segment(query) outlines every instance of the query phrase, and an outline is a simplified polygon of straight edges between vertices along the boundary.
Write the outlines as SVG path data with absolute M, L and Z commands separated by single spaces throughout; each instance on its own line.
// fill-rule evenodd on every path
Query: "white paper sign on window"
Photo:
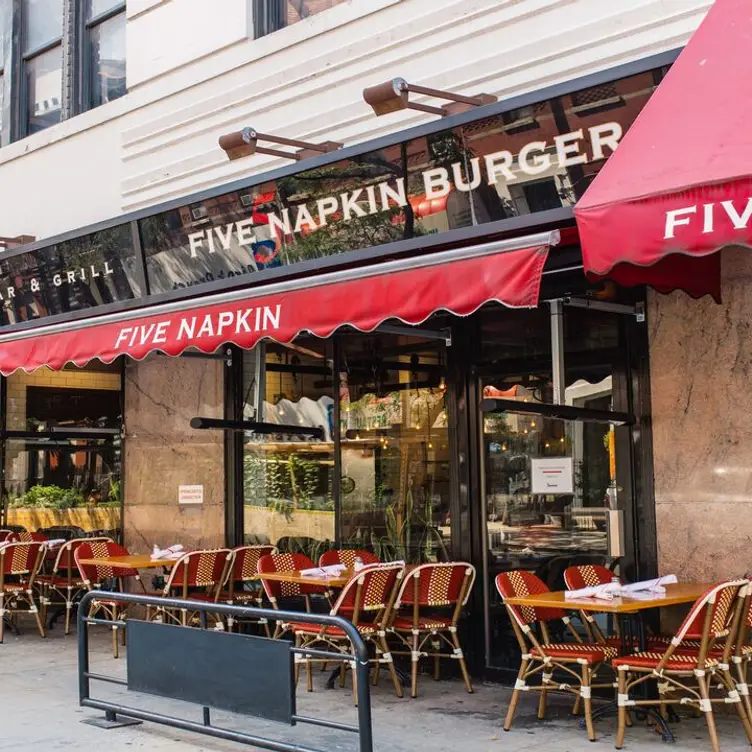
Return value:
M 572 457 L 555 458 L 531 459 L 531 492 L 535 494 L 570 494 L 574 492 Z
M 204 489 L 203 485 L 179 485 L 179 504 L 203 504 L 203 497 Z

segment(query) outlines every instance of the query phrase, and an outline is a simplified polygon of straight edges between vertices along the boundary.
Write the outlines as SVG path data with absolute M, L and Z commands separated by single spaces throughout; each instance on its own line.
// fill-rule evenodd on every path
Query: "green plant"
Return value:
M 10 501 L 10 506 L 16 508 L 35 508 L 66 509 L 84 505 L 84 496 L 80 489 L 64 489 L 56 485 L 46 486 L 36 485 L 29 489 L 26 493 Z
M 107 502 L 120 503 L 121 497 L 121 481 L 119 480 L 113 481 L 111 478 L 109 484 L 109 489 L 107 498 Z

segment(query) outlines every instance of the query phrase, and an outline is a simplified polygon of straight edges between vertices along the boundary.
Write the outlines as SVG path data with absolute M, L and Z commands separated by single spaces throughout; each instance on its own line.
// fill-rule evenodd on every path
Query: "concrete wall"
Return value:
M 661 573 L 674 573 L 689 581 L 708 582 L 750 571 L 749 554 L 752 534 L 752 401 L 749 394 L 752 372 L 752 256 L 747 249 L 723 251 L 722 304 L 717 305 L 707 297 L 697 302 L 681 292 L 666 295 L 650 294 L 649 325 L 659 566 Z
M 135 552 L 149 552 L 154 544 L 163 547 L 181 542 L 186 548 L 216 547 L 224 544 L 224 505 L 225 485 L 223 433 L 218 431 L 196 431 L 190 428 L 189 421 L 194 416 L 221 417 L 223 412 L 223 362 L 194 359 L 172 359 L 162 356 L 154 356 L 142 362 L 129 362 L 126 369 L 125 413 L 125 462 L 123 523 L 126 547 Z M 204 502 L 199 505 L 179 505 L 177 488 L 181 485 L 204 485 Z
M 201 0 L 132 0 L 128 5 L 127 44 L 128 95 L 0 150 L 0 236 L 28 234 L 41 238 L 280 165 L 280 159 L 260 156 L 230 163 L 216 144 L 219 135 L 248 124 L 264 131 L 310 140 L 333 139 L 351 144 L 414 125 L 433 117 L 412 110 L 376 119 L 361 98 L 362 87 L 400 75 L 413 82 L 468 93 L 484 91 L 505 98 L 683 45 L 701 20 L 712 0 L 348 0 L 263 38 L 252 40 L 249 0 L 222 0 L 221 6 Z

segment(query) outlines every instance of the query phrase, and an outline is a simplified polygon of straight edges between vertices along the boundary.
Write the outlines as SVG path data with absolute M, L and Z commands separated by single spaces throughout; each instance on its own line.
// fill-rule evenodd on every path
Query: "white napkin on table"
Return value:
M 618 583 L 607 583 L 602 585 L 589 587 L 565 592 L 565 600 L 585 598 L 594 598 L 604 600 L 613 600 L 620 592 L 622 586 Z
M 152 561 L 177 559 L 183 556 L 184 552 L 184 547 L 180 544 L 176 544 L 164 549 L 160 549 L 155 545 L 150 557 Z
M 655 593 L 665 593 L 666 590 L 665 585 L 670 584 L 676 584 L 678 581 L 677 576 L 672 574 L 653 579 L 627 584 L 622 586 L 622 593 L 648 592 Z
M 66 539 L 60 538 L 58 539 L 51 539 L 47 541 L 48 548 L 49 547 L 54 547 L 62 545 L 66 542 Z
M 323 567 L 317 567 L 301 570 L 300 573 L 303 576 L 321 577 L 332 576 L 338 576 L 348 568 L 342 564 L 335 564 Z

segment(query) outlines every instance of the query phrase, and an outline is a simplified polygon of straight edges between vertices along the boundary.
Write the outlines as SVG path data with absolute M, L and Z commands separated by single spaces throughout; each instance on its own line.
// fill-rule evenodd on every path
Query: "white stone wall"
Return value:
M 229 162 L 217 145 L 218 135 L 245 126 L 307 140 L 331 139 L 353 144 L 417 124 L 433 116 L 409 111 L 376 119 L 360 97 L 363 87 L 400 75 L 414 83 L 467 93 L 486 92 L 505 98 L 684 45 L 711 4 L 711 0 L 350 0 L 261 39 L 253 40 L 250 0 L 128 0 L 127 39 L 127 96 L 0 150 L 0 236 L 27 234 L 42 238 L 281 165 L 281 160 L 262 156 Z

